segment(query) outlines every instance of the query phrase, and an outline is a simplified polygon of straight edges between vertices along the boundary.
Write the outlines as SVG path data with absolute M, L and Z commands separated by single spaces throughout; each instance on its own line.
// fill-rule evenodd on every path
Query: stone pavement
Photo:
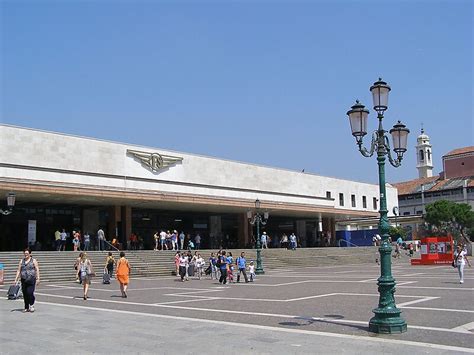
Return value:
M 375 265 L 353 265 L 291 269 L 269 272 L 254 283 L 222 285 L 208 279 L 181 282 L 174 278 L 132 279 L 128 299 L 121 299 L 117 284 L 103 285 L 98 282 L 93 283 L 88 300 L 83 300 L 80 286 L 73 283 L 46 283 L 37 287 L 37 311 L 32 314 L 21 314 L 22 300 L 6 301 L 6 285 L 0 288 L 0 329 L 1 353 L 99 353 L 217 354 L 223 351 L 227 354 L 293 354 L 324 353 L 371 354 L 411 352 L 415 354 L 474 353 L 474 274 L 472 269 L 465 269 L 465 284 L 459 285 L 457 271 L 449 266 L 412 266 L 405 263 L 395 263 L 392 269 L 397 282 L 396 300 L 409 326 L 405 334 L 383 335 L 368 332 L 368 323 L 378 302 L 376 279 L 380 269 Z M 29 336 L 23 335 L 25 327 L 29 330 Z

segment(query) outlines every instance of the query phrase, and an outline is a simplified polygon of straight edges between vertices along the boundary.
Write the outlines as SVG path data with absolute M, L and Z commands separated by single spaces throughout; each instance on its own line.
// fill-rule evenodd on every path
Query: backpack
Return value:
M 217 258 L 216 262 L 216 266 L 219 267 L 221 266 L 221 257 L 220 257 L 218 258 Z

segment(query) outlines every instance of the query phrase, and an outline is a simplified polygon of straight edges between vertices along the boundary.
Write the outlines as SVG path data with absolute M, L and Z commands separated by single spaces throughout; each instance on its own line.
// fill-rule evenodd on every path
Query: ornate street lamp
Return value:
M 260 226 L 259 224 L 266 225 L 269 217 L 269 213 L 267 211 L 262 214 L 260 212 L 260 206 L 261 204 L 258 198 L 255 202 L 255 212 L 249 211 L 247 212 L 247 216 L 249 223 L 253 226 L 255 223 L 257 226 L 257 231 L 256 229 L 257 235 L 256 240 L 257 262 L 257 266 L 255 272 L 258 275 L 264 274 L 264 270 L 262 265 L 261 254 Z
M 8 215 L 12 213 L 13 212 L 13 208 L 15 204 L 16 195 L 12 192 L 11 192 L 7 194 L 7 205 L 8 209 L 6 210 L 0 209 L 0 214 L 4 215 Z
M 406 321 L 400 316 L 401 312 L 396 306 L 394 296 L 396 284 L 391 272 L 391 246 L 388 240 L 389 236 L 389 225 L 386 196 L 385 177 L 385 161 L 387 156 L 391 166 L 399 167 L 406 151 L 409 130 L 399 120 L 390 131 L 393 141 L 393 149 L 396 154 L 396 159 L 392 158 L 389 139 L 382 125 L 384 113 L 388 108 L 388 95 L 391 89 L 389 85 L 380 79 L 369 88 L 373 97 L 374 109 L 377 113 L 378 123 L 378 130 L 373 131 L 370 150 L 363 147 L 363 138 L 367 133 L 367 117 L 369 112 L 358 100 L 348 112 L 352 133 L 356 140 L 360 153 L 366 157 L 371 157 L 376 151 L 379 171 L 380 210 L 379 231 L 382 237 L 382 242 L 379 249 L 381 264 L 381 275 L 378 279 L 379 303 L 377 308 L 373 310 L 375 316 L 369 320 L 369 330 L 376 333 L 402 333 L 407 331 Z

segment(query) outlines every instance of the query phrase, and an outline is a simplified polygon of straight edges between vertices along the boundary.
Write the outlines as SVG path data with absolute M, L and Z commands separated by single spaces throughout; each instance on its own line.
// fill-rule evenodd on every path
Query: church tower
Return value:
M 419 178 L 433 177 L 432 171 L 433 167 L 432 160 L 432 147 L 430 143 L 430 137 L 424 133 L 423 127 L 420 134 L 417 139 L 416 151 L 417 155 L 417 167 L 419 175 Z

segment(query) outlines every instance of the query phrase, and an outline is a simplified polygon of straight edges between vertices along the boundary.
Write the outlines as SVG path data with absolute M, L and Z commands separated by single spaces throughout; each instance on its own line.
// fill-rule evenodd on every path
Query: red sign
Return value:
M 412 265 L 421 265 L 444 264 L 451 264 L 453 257 L 453 240 L 452 236 L 448 235 L 449 236 L 434 236 L 426 237 L 421 239 L 421 259 L 412 259 L 411 262 Z

